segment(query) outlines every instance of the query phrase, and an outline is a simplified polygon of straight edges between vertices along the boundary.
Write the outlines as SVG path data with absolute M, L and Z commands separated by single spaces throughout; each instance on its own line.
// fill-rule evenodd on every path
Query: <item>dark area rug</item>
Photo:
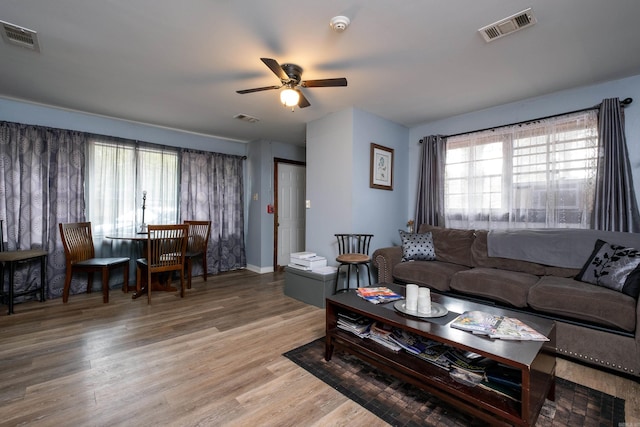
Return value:
M 295 363 L 388 423 L 395 426 L 485 426 L 484 422 L 459 411 L 453 406 L 412 385 L 380 372 L 374 367 L 344 352 L 336 350 L 330 362 L 324 361 L 324 337 L 283 354 Z M 546 401 L 535 426 L 617 426 L 624 422 L 624 400 L 557 377 L 556 384 L 556 402 Z

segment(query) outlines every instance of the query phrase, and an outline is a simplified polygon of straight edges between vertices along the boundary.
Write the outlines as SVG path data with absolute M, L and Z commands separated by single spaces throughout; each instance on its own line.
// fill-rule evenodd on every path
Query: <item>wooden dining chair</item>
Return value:
M 184 298 L 185 292 L 185 282 L 184 278 L 185 260 L 185 256 L 188 238 L 189 227 L 186 223 L 176 225 L 149 225 L 147 228 L 148 232 L 146 248 L 146 257 L 137 260 L 136 279 L 136 287 L 139 292 L 143 279 L 145 280 L 147 291 L 148 303 L 151 304 L 152 276 L 164 274 L 169 278 L 171 273 L 175 271 L 179 271 L 181 284 L 180 291 L 180 296 Z
M 204 282 L 207 280 L 207 251 L 210 235 L 211 225 L 211 221 L 205 221 L 185 220 L 184 223 L 189 225 L 189 232 L 187 248 L 185 259 L 188 282 L 186 287 L 191 290 L 193 261 L 199 259 L 202 265 Z
M 102 276 L 103 303 L 109 303 L 109 279 L 111 271 L 122 267 L 124 275 L 123 291 L 128 293 L 129 265 L 130 258 L 124 257 L 112 257 L 96 258 L 91 226 L 91 222 L 80 222 L 78 223 L 59 223 L 59 230 L 64 249 L 66 262 L 66 272 L 63 293 L 63 303 L 67 303 L 73 273 L 87 273 L 87 293 L 91 293 L 93 282 L 93 276 L 94 272 L 100 272 Z

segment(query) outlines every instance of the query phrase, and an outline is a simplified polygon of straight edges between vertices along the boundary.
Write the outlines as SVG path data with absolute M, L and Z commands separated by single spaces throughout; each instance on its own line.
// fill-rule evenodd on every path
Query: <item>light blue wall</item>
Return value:
M 305 236 L 306 250 L 315 252 L 319 255 L 326 257 L 330 265 L 335 265 L 335 233 L 346 232 L 352 229 L 352 201 L 356 190 L 353 186 L 352 179 L 354 163 L 353 142 L 353 109 L 347 109 L 308 123 L 306 135 L 306 173 L 306 199 L 310 201 L 311 207 L 306 212 L 306 231 Z
M 513 123 L 586 108 L 599 104 L 603 99 L 617 97 L 621 100 L 629 97 L 634 99 L 633 103 L 625 109 L 626 135 L 636 194 L 640 196 L 640 75 L 607 82 L 599 84 L 555 93 L 508 104 L 417 126 L 411 128 L 409 133 L 408 154 L 410 160 L 408 177 L 409 201 L 407 211 L 410 216 L 415 208 L 420 147 L 418 141 L 425 136 L 436 134 L 453 134 Z
M 249 143 L 248 165 L 249 183 L 248 193 L 246 198 L 248 207 L 246 244 L 247 262 L 247 268 L 260 273 L 271 272 L 274 268 L 274 215 L 267 213 L 266 205 L 274 203 L 276 189 L 274 187 L 274 158 L 305 162 L 305 147 L 267 140 L 261 140 Z
M 247 144 L 239 142 L 166 128 L 158 127 L 79 112 L 59 109 L 51 107 L 17 101 L 4 98 L 0 98 L 0 120 L 34 125 L 73 130 L 149 142 L 171 146 L 242 156 L 247 155 Z
M 335 233 L 361 232 L 374 234 L 372 251 L 377 247 L 389 246 L 397 234 L 397 228 L 404 228 L 407 220 L 405 208 L 408 202 L 406 183 L 408 178 L 407 171 L 408 163 L 406 145 L 409 130 L 402 126 L 358 109 L 351 108 L 309 123 L 307 127 L 307 197 L 311 202 L 311 208 L 307 211 L 306 250 L 315 252 L 326 257 L 330 265 L 336 265 L 337 247 Z M 394 191 L 389 191 L 369 188 L 370 146 L 371 142 L 394 149 Z

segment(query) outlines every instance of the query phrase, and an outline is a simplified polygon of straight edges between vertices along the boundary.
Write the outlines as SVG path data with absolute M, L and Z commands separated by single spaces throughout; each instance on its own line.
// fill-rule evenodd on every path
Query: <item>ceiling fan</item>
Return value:
M 284 64 L 280 65 L 276 60 L 268 58 L 261 58 L 262 62 L 280 79 L 281 85 L 276 85 L 243 90 L 238 90 L 237 93 L 242 94 L 285 88 L 281 93 L 281 101 L 285 106 L 293 109 L 296 105 L 300 108 L 304 108 L 311 105 L 298 87 L 314 88 L 315 87 L 328 87 L 347 86 L 347 82 L 346 78 L 334 78 L 328 79 L 306 80 L 302 81 L 301 77 L 303 70 L 300 66 L 293 64 Z

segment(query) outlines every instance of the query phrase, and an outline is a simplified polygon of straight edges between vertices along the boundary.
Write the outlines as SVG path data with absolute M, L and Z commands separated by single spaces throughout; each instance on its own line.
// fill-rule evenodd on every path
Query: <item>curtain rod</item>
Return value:
M 459 136 L 472 133 L 481 132 L 501 127 L 512 126 L 531 123 L 537 121 L 548 119 L 556 117 L 583 112 L 596 109 L 599 109 L 599 104 L 589 108 L 585 108 L 568 112 L 556 114 L 529 120 L 507 124 L 504 125 L 494 126 L 478 130 L 468 131 L 450 135 L 446 135 L 443 137 L 447 138 Z M 620 102 L 622 107 L 628 106 L 633 102 L 633 98 L 626 98 Z

